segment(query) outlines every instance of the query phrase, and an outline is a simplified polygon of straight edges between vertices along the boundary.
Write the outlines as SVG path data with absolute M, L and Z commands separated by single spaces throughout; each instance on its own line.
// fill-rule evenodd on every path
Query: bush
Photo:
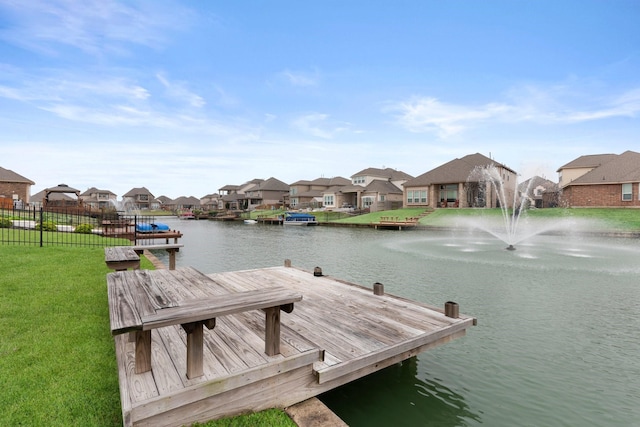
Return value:
M 93 226 L 90 224 L 88 224 L 84 223 L 86 224 L 81 224 L 76 227 L 75 230 L 76 233 L 87 234 L 91 234 L 92 232 Z
M 52 221 L 43 221 L 45 222 L 36 225 L 36 230 L 51 231 L 57 231 L 56 223 Z
M 12 226 L 12 222 L 10 219 L 4 218 L 0 218 L 0 228 L 11 228 Z

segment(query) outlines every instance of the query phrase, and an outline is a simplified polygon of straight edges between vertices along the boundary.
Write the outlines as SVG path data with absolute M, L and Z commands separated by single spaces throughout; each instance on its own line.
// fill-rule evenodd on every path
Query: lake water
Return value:
M 295 266 L 310 270 L 319 265 L 325 274 L 369 286 L 378 281 L 384 284 L 386 292 L 440 306 L 451 299 L 460 305 L 460 312 L 477 317 L 479 323 L 462 338 L 319 397 L 350 426 L 640 426 L 640 243 L 637 239 L 591 238 L 576 236 L 537 236 L 520 243 L 516 251 L 506 251 L 503 243 L 485 234 L 466 231 L 384 230 L 324 227 L 289 227 L 206 221 L 160 220 L 183 232 L 184 248 L 178 253 L 177 266 L 191 265 L 206 273 L 283 265 L 286 258 Z

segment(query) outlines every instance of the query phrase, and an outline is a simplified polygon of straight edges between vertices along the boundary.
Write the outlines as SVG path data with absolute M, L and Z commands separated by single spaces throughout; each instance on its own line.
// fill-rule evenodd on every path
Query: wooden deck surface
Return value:
M 124 425 L 174 426 L 272 407 L 287 407 L 413 356 L 423 351 L 464 335 L 475 319 L 461 314 L 457 319 L 444 316 L 443 310 L 387 294 L 377 295 L 370 289 L 325 276 L 316 277 L 313 273 L 290 267 L 275 267 L 263 269 L 209 274 L 219 287 L 205 290 L 209 294 L 251 290 L 266 286 L 283 286 L 301 293 L 303 298 L 291 313 L 282 313 L 280 355 L 268 356 L 264 353 L 264 312 L 254 311 L 219 318 L 213 330 L 205 330 L 204 376 L 192 379 L 186 378 L 186 334 L 178 325 L 152 330 L 152 371 L 139 374 L 134 374 L 134 345 L 126 334 L 115 336 Z M 191 275 L 189 288 L 194 289 L 193 283 L 206 283 L 201 273 L 187 268 Z

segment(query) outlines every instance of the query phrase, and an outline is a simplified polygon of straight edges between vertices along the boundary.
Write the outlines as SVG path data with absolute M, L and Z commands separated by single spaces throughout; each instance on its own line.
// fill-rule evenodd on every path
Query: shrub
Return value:
M 12 227 L 12 222 L 10 219 L 4 218 L 0 218 L 0 228 L 8 228 Z
M 86 224 L 81 224 L 76 227 L 75 230 L 76 233 L 87 234 L 91 234 L 92 232 L 93 226 L 90 224 L 88 224 L 84 223 Z
M 55 222 L 51 221 L 45 221 L 41 223 L 36 225 L 36 230 L 51 231 L 57 231 L 57 228 Z

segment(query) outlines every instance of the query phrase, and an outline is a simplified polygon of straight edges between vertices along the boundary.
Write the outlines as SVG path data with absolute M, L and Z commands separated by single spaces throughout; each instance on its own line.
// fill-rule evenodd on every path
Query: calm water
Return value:
M 515 252 L 505 251 L 503 243 L 485 234 L 468 232 L 398 231 L 324 227 L 284 227 L 201 221 L 161 220 L 182 231 L 185 247 L 178 253 L 177 265 L 191 265 L 207 273 L 282 265 L 287 257 L 296 266 L 310 270 L 319 265 L 326 274 L 369 286 L 378 281 L 384 284 L 387 292 L 440 306 L 450 299 L 459 303 L 461 312 L 478 317 L 478 326 L 469 329 L 467 336 L 320 397 L 323 401 L 351 426 L 470 426 L 483 424 L 493 426 L 640 426 L 640 243 L 635 239 L 602 239 L 571 237 L 538 236 L 521 243 Z

